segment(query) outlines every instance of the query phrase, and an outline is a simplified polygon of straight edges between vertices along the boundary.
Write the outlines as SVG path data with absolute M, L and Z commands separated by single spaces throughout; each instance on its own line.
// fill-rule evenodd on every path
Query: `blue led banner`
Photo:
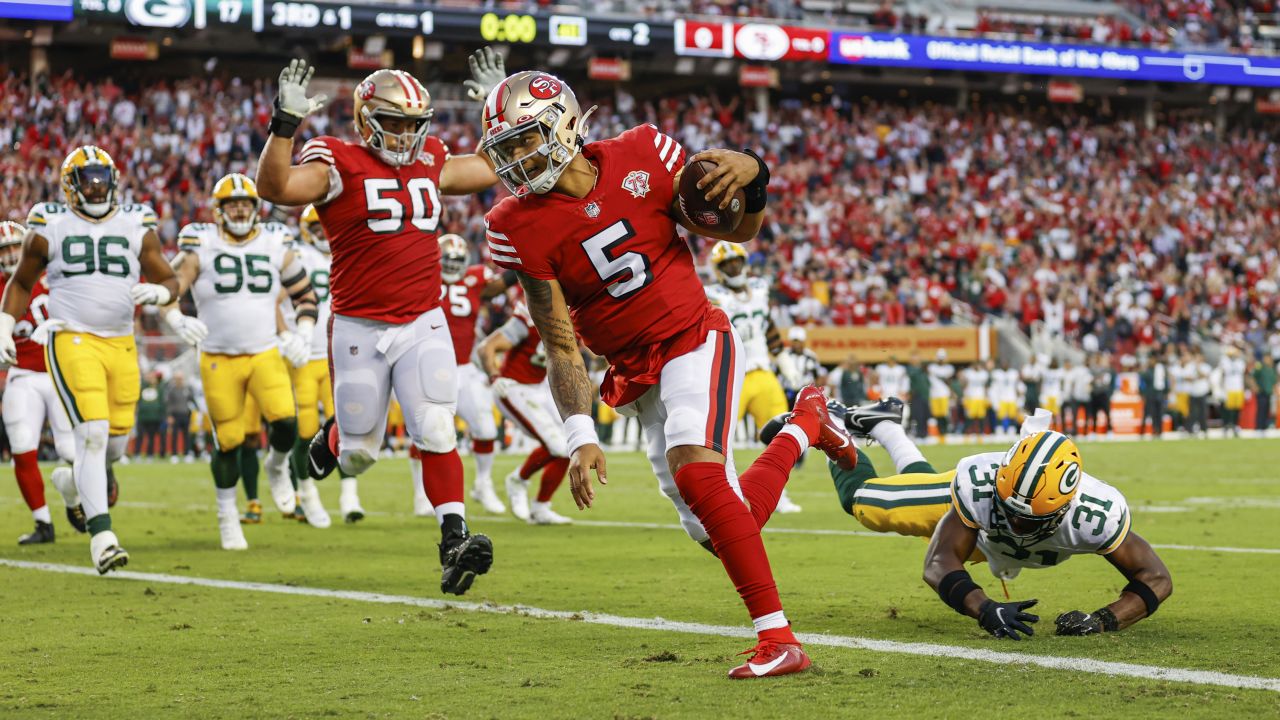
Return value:
M 73 16 L 73 7 L 72 0 L 0 0 L 0 18 L 49 21 L 71 21 Z
M 978 39 L 848 32 L 832 32 L 828 61 L 834 64 L 902 67 L 930 69 L 1018 73 L 1123 79 L 1165 82 L 1189 82 L 1209 84 L 1280 87 L 1280 57 L 1245 56 L 1224 53 L 1168 52 L 1137 48 L 1035 43 Z

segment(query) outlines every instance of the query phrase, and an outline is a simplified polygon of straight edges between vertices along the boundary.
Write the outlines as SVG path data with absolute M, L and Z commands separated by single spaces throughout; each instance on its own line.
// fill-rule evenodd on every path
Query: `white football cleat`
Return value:
M 222 549 L 232 551 L 247 550 L 249 546 L 245 537 L 239 517 L 234 514 L 220 514 L 218 518 Z
M 288 463 L 289 456 L 285 453 L 278 453 L 272 450 L 267 455 L 263 464 L 275 505 L 282 514 L 289 515 L 293 513 L 297 501 L 289 472 Z
M 355 492 L 342 492 L 339 499 L 340 513 L 343 517 L 346 523 L 355 523 L 361 520 L 365 517 L 365 512 L 361 506 L 358 496 Z
M 306 521 L 312 526 L 321 529 L 330 528 L 331 520 L 322 503 L 314 479 L 307 478 L 299 481 L 299 486 L 297 495 L 306 517 Z
M 533 501 L 530 505 L 531 509 L 530 516 L 528 520 L 529 524 L 542 525 L 561 525 L 572 524 L 572 519 L 557 513 L 551 508 L 550 502 L 543 502 Z
M 488 512 L 494 514 L 502 514 L 506 512 L 506 507 L 496 495 L 491 480 L 485 481 L 476 480 L 470 494 L 471 498 L 481 503 L 482 507 Z
M 512 514 L 518 519 L 525 521 L 530 521 L 530 510 L 528 498 L 528 487 L 529 481 L 520 478 L 518 471 L 512 471 L 504 480 Z
M 802 507 L 791 500 L 784 489 L 780 496 L 774 512 L 785 514 L 794 513 L 798 513 L 802 511 Z
M 129 559 L 129 553 L 119 546 L 118 537 L 111 531 L 105 531 L 92 536 L 90 543 L 90 549 L 91 557 L 98 572 L 101 575 L 126 565 Z
M 414 515 L 417 517 L 433 517 L 435 513 L 434 507 L 428 498 L 424 496 L 422 497 L 416 497 L 414 503 Z

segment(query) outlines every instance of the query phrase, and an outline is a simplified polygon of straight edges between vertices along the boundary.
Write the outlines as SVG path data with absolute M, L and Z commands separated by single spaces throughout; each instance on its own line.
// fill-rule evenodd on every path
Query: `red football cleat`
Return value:
M 811 435 L 811 444 L 825 453 L 829 459 L 845 470 L 850 470 L 857 466 L 857 449 L 847 433 L 838 423 L 830 418 L 827 407 L 828 400 L 822 390 L 811 385 L 801 389 L 797 395 L 791 415 L 787 422 L 800 425 L 802 428 L 815 421 L 818 429 L 816 439 Z
M 764 639 L 753 648 L 739 654 L 751 654 L 750 659 L 743 665 L 733 668 L 729 673 L 730 679 L 744 679 L 779 676 L 803 671 L 811 665 L 810 659 L 799 644 L 781 643 Z

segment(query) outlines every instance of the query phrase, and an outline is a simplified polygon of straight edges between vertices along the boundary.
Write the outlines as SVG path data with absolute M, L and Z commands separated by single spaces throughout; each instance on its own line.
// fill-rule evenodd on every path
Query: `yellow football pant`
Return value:
M 996 411 L 997 418 L 1002 420 L 1008 418 L 1016 420 L 1019 418 L 1019 409 L 1016 401 L 1002 401 L 998 403 Z
M 135 342 L 133 336 L 103 337 L 84 332 L 62 331 L 53 334 L 45 350 L 47 367 L 63 405 L 74 426 L 87 421 L 109 420 L 110 435 L 126 435 L 134 425 L 136 404 L 140 395 L 140 375 Z
M 1225 409 L 1230 410 L 1239 410 L 1244 407 L 1245 395 L 1243 391 L 1228 391 L 1226 395 Z
M 949 398 L 930 398 L 930 404 L 931 416 L 935 418 L 945 418 L 949 416 L 950 410 Z
M 201 353 L 201 372 L 206 400 L 218 449 L 224 452 L 232 450 L 241 445 L 247 433 L 260 426 L 258 418 L 264 415 L 269 422 L 295 416 L 294 397 L 286 364 L 275 347 L 263 352 L 251 355 L 233 355 Z M 247 407 L 247 395 L 256 402 L 257 408 Z
M 967 398 L 963 402 L 966 417 L 970 419 L 985 418 L 988 404 L 986 399 L 980 398 Z
M 763 428 L 766 423 L 775 416 L 787 412 L 788 408 L 785 394 L 776 375 L 766 369 L 756 369 L 745 373 L 740 399 L 738 417 L 739 422 L 749 412 L 752 417 L 756 428 Z
M 297 404 L 298 437 L 309 440 L 318 432 L 320 425 L 320 407 L 323 406 L 323 417 L 333 417 L 334 407 L 332 386 L 327 359 L 317 359 L 309 362 L 301 368 L 291 368 L 292 381 Z

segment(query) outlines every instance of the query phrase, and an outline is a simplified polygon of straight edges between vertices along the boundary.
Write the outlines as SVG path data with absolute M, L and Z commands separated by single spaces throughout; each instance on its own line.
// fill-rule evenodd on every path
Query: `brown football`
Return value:
M 706 189 L 698 189 L 697 184 L 706 174 L 717 167 L 716 163 L 706 160 L 699 160 L 686 165 L 680 179 L 678 202 L 681 210 L 693 226 L 718 234 L 730 233 L 736 230 L 742 220 L 745 209 L 745 193 L 740 188 L 733 196 L 728 207 L 722 210 L 719 208 L 720 196 L 713 202 L 705 200 Z

